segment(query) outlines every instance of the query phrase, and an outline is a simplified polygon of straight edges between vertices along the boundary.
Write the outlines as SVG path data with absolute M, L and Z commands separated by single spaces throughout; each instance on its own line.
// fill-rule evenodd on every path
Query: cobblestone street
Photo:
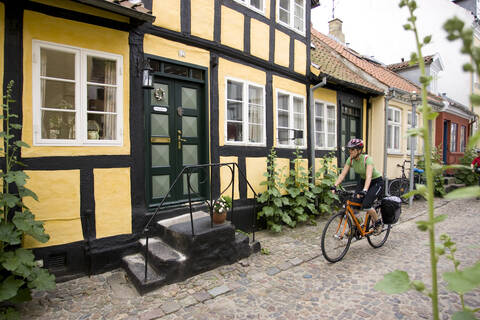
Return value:
M 22 306 L 23 319 L 189 319 L 201 320 L 220 319 L 431 319 L 431 300 L 419 293 L 411 291 L 405 294 L 389 295 L 373 290 L 375 283 L 382 279 L 385 273 L 398 269 L 407 271 L 411 278 L 429 283 L 430 265 L 427 233 L 419 232 L 414 221 L 427 219 L 426 202 L 417 200 L 412 207 L 404 206 L 400 223 L 394 226 L 385 245 L 378 249 L 371 248 L 367 241 L 354 242 L 343 260 L 335 264 L 328 263 L 321 254 L 320 239 L 324 221 L 320 220 L 316 226 L 302 226 L 296 229 L 288 229 L 278 236 L 266 231 L 257 233 L 257 239 L 269 254 L 258 253 L 236 263 L 201 274 L 182 282 L 163 287 L 144 296 L 139 296 L 130 284 L 123 271 L 119 270 L 58 284 L 56 290 L 51 292 L 36 292 L 33 301 Z M 449 216 L 447 220 L 437 225 L 437 238 L 442 233 L 448 233 L 458 245 L 456 256 L 462 263 L 459 268 L 469 266 L 480 259 L 480 201 L 472 200 L 446 201 L 438 198 L 435 203 L 437 214 L 445 213 Z M 460 309 L 459 296 L 448 292 L 441 280 L 439 294 L 441 319 L 451 319 L 451 314 Z M 480 307 L 480 288 L 464 297 L 466 304 L 473 307 Z M 439 275 L 454 268 L 449 260 L 441 258 L 439 265 Z

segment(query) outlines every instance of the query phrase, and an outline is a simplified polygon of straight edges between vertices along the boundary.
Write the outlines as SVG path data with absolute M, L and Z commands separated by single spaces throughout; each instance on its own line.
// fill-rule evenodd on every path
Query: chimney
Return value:
M 340 19 L 336 18 L 332 19 L 334 20 L 329 21 L 329 34 L 342 43 L 345 43 L 345 36 L 343 32 L 342 31 L 342 23 L 343 23 Z

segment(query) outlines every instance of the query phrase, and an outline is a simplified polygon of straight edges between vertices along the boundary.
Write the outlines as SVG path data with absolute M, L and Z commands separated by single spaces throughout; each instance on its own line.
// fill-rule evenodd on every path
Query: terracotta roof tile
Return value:
M 333 49 L 329 47 L 318 38 L 312 35 L 312 41 L 315 47 L 316 48 L 311 50 L 311 61 L 319 66 L 320 72 L 339 80 L 359 86 L 374 90 L 382 93 L 384 90 L 366 80 L 349 68 L 338 54 Z
M 410 61 L 401 61 L 403 62 L 387 65 L 387 68 L 393 71 L 398 71 L 402 70 L 407 69 L 414 66 L 410 65 Z M 434 61 L 433 60 L 434 55 L 430 55 L 424 57 L 425 64 L 430 64 Z M 419 64 L 417 64 L 413 65 L 415 66 Z
M 419 92 L 422 90 L 412 82 L 400 76 L 386 67 L 377 63 L 372 62 L 372 60 L 365 58 L 353 50 L 323 34 L 313 28 L 311 28 L 312 37 L 317 37 L 321 41 L 333 49 L 343 57 L 387 86 L 393 88 L 405 91 L 406 92 L 412 92 L 414 91 Z M 429 94 L 429 97 L 437 101 L 442 101 L 442 99 L 435 95 Z

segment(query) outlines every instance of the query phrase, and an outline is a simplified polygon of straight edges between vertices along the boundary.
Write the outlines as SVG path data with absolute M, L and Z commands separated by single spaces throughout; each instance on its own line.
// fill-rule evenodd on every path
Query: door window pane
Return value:
M 193 165 L 198 164 L 198 146 L 196 145 L 186 145 L 184 144 L 182 148 L 183 161 L 183 165 Z
M 151 135 L 154 136 L 169 136 L 168 129 L 169 124 L 168 119 L 168 115 L 160 114 L 151 114 Z
M 169 104 L 169 88 L 167 84 L 155 83 L 154 84 L 154 88 L 151 92 L 151 105 L 155 105 L 168 106 Z
M 170 165 L 169 156 L 169 145 L 152 145 L 152 156 L 151 154 L 152 160 L 152 167 L 168 166 Z
M 198 184 L 199 179 L 198 178 L 199 174 L 197 173 L 191 173 L 190 176 L 190 194 L 198 194 L 199 192 L 199 182 Z M 183 176 L 183 191 L 185 195 L 188 195 L 188 176 L 189 175 L 185 174 Z
M 196 137 L 198 136 L 197 132 L 197 117 L 182 116 L 182 136 L 187 137 Z
M 165 197 L 170 187 L 170 179 L 169 175 L 160 175 L 156 176 L 152 176 L 152 198 L 160 198 Z
M 176 65 L 177 64 L 164 63 L 164 72 L 170 74 L 186 77 L 188 77 L 188 68 L 184 66 Z
M 184 108 L 193 109 L 197 109 L 197 89 L 188 88 L 182 87 L 182 107 Z

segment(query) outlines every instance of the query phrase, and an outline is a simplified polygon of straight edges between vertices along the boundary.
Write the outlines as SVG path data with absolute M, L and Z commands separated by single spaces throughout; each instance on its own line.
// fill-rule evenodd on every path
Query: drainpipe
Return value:
M 313 95 L 315 90 L 326 85 L 327 84 L 327 80 L 326 76 L 323 76 L 322 81 L 314 86 L 310 88 L 309 93 L 310 108 L 309 113 L 309 120 L 310 128 L 309 132 L 311 139 L 311 145 L 310 160 L 312 171 L 312 183 L 315 183 L 315 153 L 316 139 L 314 129 L 315 122 L 314 121 L 314 106 L 315 108 Z
M 409 136 L 408 139 L 410 139 L 410 166 L 409 183 L 410 187 L 409 191 L 414 189 L 414 156 L 416 149 L 416 140 L 413 136 Z M 411 126 L 412 128 L 416 128 L 416 92 L 413 92 L 411 102 L 412 100 L 412 113 Z M 411 207 L 413 203 L 413 197 L 409 197 L 409 206 Z
M 388 186 L 387 165 L 387 160 L 388 156 L 387 151 L 388 145 L 387 138 L 388 116 L 388 109 L 389 101 L 393 98 L 395 93 L 393 88 L 389 88 L 388 93 L 385 97 L 384 110 L 384 149 L 383 170 L 383 176 L 385 184 L 384 189 L 384 194 L 387 195 Z

